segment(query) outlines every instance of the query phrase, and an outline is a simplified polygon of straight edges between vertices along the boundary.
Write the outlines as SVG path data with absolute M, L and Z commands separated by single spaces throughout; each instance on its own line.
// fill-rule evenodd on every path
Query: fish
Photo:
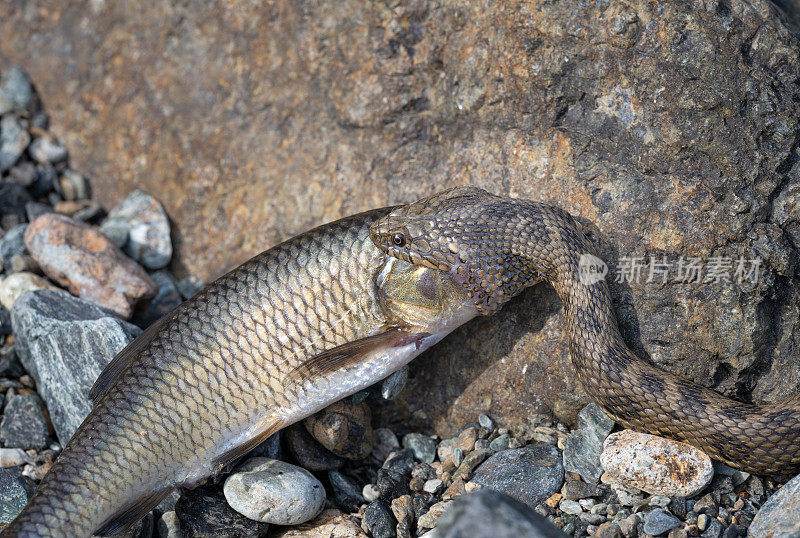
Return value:
M 215 281 L 146 330 L 112 360 L 90 391 L 94 408 L 74 434 L 21 513 L 0 534 L 7 537 L 114 535 L 130 528 L 178 486 L 192 488 L 235 463 L 273 433 L 389 376 L 456 328 L 479 314 L 465 290 L 446 272 L 418 266 L 385 254 L 370 240 L 370 226 L 394 208 L 383 208 L 340 219 L 302 234 L 261 253 Z

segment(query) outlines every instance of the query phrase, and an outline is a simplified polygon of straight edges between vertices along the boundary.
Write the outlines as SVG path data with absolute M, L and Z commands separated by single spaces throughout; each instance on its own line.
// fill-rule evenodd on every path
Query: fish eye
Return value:
M 396 246 L 401 247 L 405 246 L 406 242 L 406 239 L 404 234 L 397 232 L 399 233 L 394 233 L 392 236 L 392 243 Z

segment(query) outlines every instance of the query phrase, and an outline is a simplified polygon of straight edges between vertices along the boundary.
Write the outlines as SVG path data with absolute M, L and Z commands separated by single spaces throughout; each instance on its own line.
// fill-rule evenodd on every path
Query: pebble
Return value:
M 75 297 L 64 291 L 41 290 L 26 294 L 16 301 L 11 313 L 15 334 L 15 350 L 22 364 L 35 380 L 38 391 L 47 405 L 52 423 L 60 442 L 64 445 L 91 410 L 92 405 L 87 396 L 95 380 L 111 359 L 141 332 L 139 328 L 121 320 L 93 304 Z
M 57 184 L 59 194 L 67 201 L 81 200 L 89 198 L 89 186 L 84 176 L 73 170 L 67 169 L 62 175 Z
M 597 529 L 594 535 L 595 538 L 622 538 L 622 531 L 616 523 L 612 522 L 607 522 L 600 525 Z
M 0 468 L 0 526 L 10 523 L 19 513 L 27 503 L 28 500 L 33 493 L 34 487 L 33 483 L 29 478 L 22 476 L 22 472 L 19 468 L 9 469 Z
M 535 512 L 529 507 L 504 494 L 489 490 L 480 490 L 463 496 L 453 502 L 439 519 L 433 535 L 437 538 L 485 537 L 500 538 L 536 538 L 561 537 L 565 535 L 543 517 Z
M 376 500 L 379 498 L 380 494 L 378 487 L 374 484 L 366 484 L 362 490 L 362 495 L 367 502 L 371 502 Z
M 193 276 L 189 275 L 179 280 L 177 284 L 178 289 L 184 299 L 187 300 L 191 298 L 203 289 L 207 285 L 203 281 Z
M 184 536 L 190 537 L 219 538 L 239 538 L 247 536 L 263 536 L 270 525 L 252 520 L 240 514 L 230 507 L 217 486 L 202 486 L 191 490 L 185 490 L 175 505 L 175 512 L 179 521 L 179 525 Z
M 323 512 L 316 518 L 312 521 L 297 527 L 289 528 L 280 532 L 273 537 L 276 538 L 367 538 L 354 518 L 339 511 L 334 509 L 328 509 Z
M 126 320 L 130 317 L 136 304 L 142 300 L 154 298 L 158 290 L 157 286 L 145 271 L 121 252 L 103 235 L 93 227 L 58 214 L 44 214 L 29 225 L 24 235 L 27 249 L 41 267 L 47 276 L 65 287 L 74 294 L 116 312 Z
M 378 470 L 377 484 L 380 494 L 380 498 L 388 502 L 395 498 L 411 492 L 408 483 L 410 479 L 411 472 L 415 465 L 413 453 L 410 449 L 406 449 L 395 452 L 384 462 L 382 467 Z
M 0 426 L 0 441 L 7 447 L 13 448 L 42 450 L 49 445 L 49 432 L 47 422 L 44 416 L 43 409 L 44 404 L 39 396 L 34 394 L 28 395 L 21 395 L 16 396 L 6 404 Z
M 393 373 L 385 379 L 381 384 L 381 395 L 384 400 L 392 400 L 396 398 L 404 388 L 407 382 L 409 373 L 409 368 L 405 366 Z
M 6 309 L 11 310 L 14 304 L 21 296 L 30 291 L 39 290 L 60 290 L 57 287 L 42 277 L 32 273 L 26 272 L 20 272 L 9 275 L 0 281 L 0 303 Z
M 403 437 L 402 446 L 412 451 L 416 459 L 423 462 L 431 464 L 435 460 L 437 446 L 436 441 L 430 437 L 426 435 L 418 433 L 409 433 Z
M 682 524 L 680 520 L 670 513 L 662 509 L 654 509 L 644 514 L 644 529 L 646 533 L 653 535 L 658 535 L 666 532 Z
M 494 429 L 494 424 L 490 417 L 485 414 L 479 414 L 478 421 L 481 427 L 486 428 L 491 433 Z
M 53 191 L 58 178 L 58 174 L 54 167 L 50 165 L 38 165 L 36 168 L 36 176 L 33 183 L 30 187 L 29 190 L 32 195 L 36 197 L 48 196 L 51 194 L 56 194 Z M 34 219 L 28 219 L 31 221 Z
M 723 526 L 718 520 L 713 518 L 709 518 L 708 525 L 705 530 L 701 535 L 702 538 L 719 538 L 723 531 Z M 773 536 L 777 536 L 774 533 Z
M 605 442 L 601 460 L 605 472 L 603 482 L 619 483 L 642 490 L 648 493 L 668 496 L 690 497 L 701 491 L 713 479 L 713 468 L 710 458 L 703 452 L 691 445 L 647 434 L 626 430 L 609 435 Z
M 749 529 L 749 538 L 766 538 L 774 536 L 800 536 L 800 474 L 784 485 L 775 493 L 765 501 L 755 516 Z
M 391 501 L 390 508 L 397 522 L 396 531 L 397 538 L 411 538 L 413 534 L 414 512 L 412 499 L 411 495 L 404 495 Z
M 140 314 L 137 312 L 135 322 L 141 326 L 146 327 L 159 320 L 160 318 L 169 313 L 182 303 L 183 299 L 178 290 L 174 278 L 167 272 L 162 270 L 149 274 L 158 289 L 156 296 L 150 301 L 144 313 Z
M 454 501 L 449 500 L 447 501 L 441 501 L 432 505 L 427 512 L 418 518 L 418 529 L 428 529 L 436 527 L 439 520 L 442 515 L 453 502 Z
M 5 115 L 0 120 L 0 172 L 4 172 L 13 167 L 22 155 L 30 142 L 30 135 L 27 130 L 15 116 L 11 115 Z
M 289 452 L 297 461 L 302 467 L 312 471 L 324 471 L 335 470 L 342 466 L 344 459 L 332 453 L 314 439 L 302 424 L 294 424 L 284 430 L 286 442 L 286 446 Z
M 28 108 L 31 102 L 33 95 L 33 91 L 31 83 L 27 75 L 18 66 L 12 66 L 0 75 L 0 115 L 15 111 L 22 111 Z
M 223 491 L 228 504 L 239 513 L 255 521 L 280 525 L 295 525 L 311 520 L 321 512 L 325 502 L 325 491 L 321 483 L 307 470 L 281 461 L 264 458 L 252 458 L 240 466 L 225 481 Z
M 174 510 L 163 513 L 156 524 L 158 535 L 162 538 L 182 538 L 183 534 L 182 534 L 178 517 Z
M 28 224 L 20 224 L 7 231 L 0 241 L 0 259 L 4 268 L 9 268 L 12 264 L 12 260 L 14 256 L 25 253 L 26 249 L 24 241 L 24 234 L 27 228 Z
M 443 484 L 442 480 L 437 478 L 431 479 L 426 481 L 423 486 L 423 491 L 433 494 L 435 494 L 442 488 Z
M 582 513 L 583 509 L 579 503 L 579 502 L 568 500 L 564 500 L 560 503 L 559 507 L 562 511 L 568 514 L 574 515 L 578 515 Z
M 472 480 L 483 486 L 506 494 L 526 504 L 532 508 L 560 490 L 564 480 L 564 471 L 561 454 L 556 447 L 542 443 L 496 453 L 476 469 Z
M 26 215 L 28 221 L 33 221 L 38 217 L 44 214 L 54 212 L 53 208 L 49 205 L 44 204 L 37 202 L 28 202 L 25 206 Z M 24 248 L 24 241 L 20 235 L 20 242 Z M 0 241 L 0 246 L 2 243 Z
M 581 410 L 578 415 L 578 429 L 572 432 L 567 438 L 565 442 L 563 455 L 564 459 L 564 467 L 567 471 L 578 473 L 586 482 L 596 483 L 602 474 L 603 468 L 600 462 L 600 455 L 603 450 L 603 442 L 609 434 L 614 425 L 614 421 L 596 404 L 590 403 Z
M 100 231 L 107 234 L 117 246 L 121 248 L 132 258 L 140 262 L 149 269 L 160 269 L 168 265 L 171 259 L 173 251 L 168 218 L 162 205 L 153 197 L 137 189 L 110 211 L 107 218 L 100 227 Z
M 0 468 L 7 468 L 21 466 L 29 462 L 30 460 L 25 451 L 20 448 L 0 448 Z
M 9 230 L 18 225 L 25 223 L 27 216 L 26 217 L 25 205 L 33 199 L 25 188 L 15 183 L 9 182 L 0 183 L 0 216 L 0 225 L 4 230 Z
M 371 411 L 366 403 L 354 404 L 351 399 L 346 398 L 332 404 L 321 411 L 304 420 L 304 425 L 308 432 L 323 446 L 337 456 L 349 459 L 361 459 L 367 456 L 372 450 L 374 443 L 374 435 L 371 425 Z
M 503 451 L 507 449 L 509 445 L 510 435 L 508 434 L 502 434 L 497 437 L 491 441 L 489 448 L 495 452 L 499 452 Z
M 41 164 L 54 164 L 62 161 L 67 158 L 67 152 L 65 148 L 49 135 L 43 137 L 39 137 L 33 140 L 28 149 L 29 153 L 34 160 Z
M 338 471 L 331 471 L 327 474 L 331 485 L 333 493 L 333 499 L 340 508 L 349 512 L 353 512 L 357 511 L 359 506 L 365 501 L 357 484 L 352 480 Z
M 364 512 L 363 522 L 366 529 L 375 538 L 395 538 L 396 534 L 395 529 L 396 522 L 387 503 L 381 500 L 376 500 L 369 504 L 366 508 Z

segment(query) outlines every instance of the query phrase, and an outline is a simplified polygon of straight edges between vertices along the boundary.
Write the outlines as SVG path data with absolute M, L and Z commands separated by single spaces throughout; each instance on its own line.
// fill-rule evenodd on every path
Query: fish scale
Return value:
M 96 405 L 72 437 L 24 510 L 0 535 L 6 536 L 88 536 L 96 532 L 113 533 L 138 520 L 176 485 L 193 486 L 218 471 L 273 432 L 387 376 L 475 313 L 474 307 L 444 300 L 434 306 L 430 325 L 410 325 L 387 309 L 382 287 L 391 285 L 396 275 L 419 277 L 417 267 L 403 268 L 371 244 L 368 227 L 391 207 L 349 217 L 300 235 L 261 254 L 218 279 L 145 332 L 111 363 L 96 385 Z M 409 308 L 417 308 L 413 297 Z

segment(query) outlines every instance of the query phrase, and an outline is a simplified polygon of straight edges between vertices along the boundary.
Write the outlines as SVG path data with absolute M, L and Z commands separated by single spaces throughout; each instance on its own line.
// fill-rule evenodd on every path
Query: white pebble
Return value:
M 428 480 L 424 483 L 423 487 L 423 491 L 429 493 L 434 494 L 441 488 L 443 484 L 442 480 L 438 479 L 434 479 Z
M 375 484 L 368 483 L 364 486 L 362 491 L 362 495 L 367 502 L 373 502 L 379 498 L 379 490 Z
M 562 511 L 568 514 L 575 515 L 581 514 L 583 510 L 579 502 L 574 501 L 570 500 L 563 500 L 559 506 Z
M 27 455 L 22 449 L 16 448 L 0 448 L 0 468 L 8 468 L 22 465 L 29 461 Z

